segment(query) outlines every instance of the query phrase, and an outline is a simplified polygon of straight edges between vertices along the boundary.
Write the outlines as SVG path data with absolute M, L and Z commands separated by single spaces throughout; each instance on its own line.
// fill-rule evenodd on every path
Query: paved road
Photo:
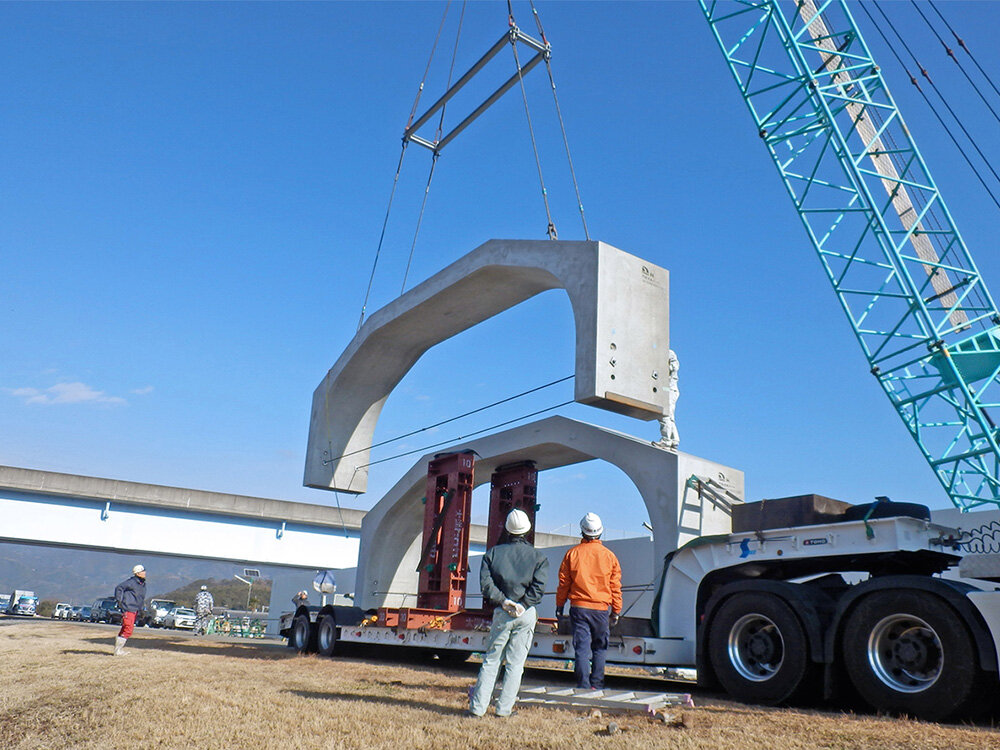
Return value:
M 190 630 L 139 627 L 135 629 L 135 635 L 140 636 L 147 633 L 156 633 L 168 635 L 172 638 L 197 638 L 221 642 L 257 643 L 268 646 L 279 645 L 284 645 L 285 640 L 272 636 L 252 639 L 221 635 L 199 636 Z M 59 620 L 43 617 L 19 617 L 4 615 L 0 615 L 0 626 L 18 624 L 26 625 L 45 624 L 57 624 L 85 628 L 98 629 L 108 633 L 117 632 L 121 626 L 111 624 L 80 621 Z

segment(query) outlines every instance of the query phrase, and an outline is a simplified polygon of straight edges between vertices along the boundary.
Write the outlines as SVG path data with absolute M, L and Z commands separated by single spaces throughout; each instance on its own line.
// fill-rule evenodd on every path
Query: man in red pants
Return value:
M 118 584 L 113 595 L 119 607 L 123 612 L 121 628 L 115 640 L 114 656 L 125 655 L 124 647 L 127 640 L 132 634 L 137 613 L 141 611 L 144 605 L 146 582 L 145 568 L 140 564 L 136 564 L 132 570 L 133 576 Z

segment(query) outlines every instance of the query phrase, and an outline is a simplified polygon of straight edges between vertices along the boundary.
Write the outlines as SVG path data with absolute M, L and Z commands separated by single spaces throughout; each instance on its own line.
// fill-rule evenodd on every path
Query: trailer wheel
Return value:
M 807 686 L 811 664 L 808 655 L 808 644 L 804 629 L 791 608 L 776 595 L 760 592 L 748 592 L 734 595 L 723 603 L 709 624 L 709 659 L 717 677 L 729 694 L 741 701 L 769 705 L 786 703 Z
M 336 649 L 338 638 L 338 630 L 335 619 L 332 615 L 328 614 L 320 617 L 317 629 L 317 650 L 320 655 L 325 656 L 332 656 Z
M 300 653 L 312 653 L 316 651 L 315 638 L 315 632 L 307 615 L 302 614 L 295 617 L 293 620 L 289 644 Z
M 982 686 L 983 674 L 978 665 L 974 641 L 960 616 L 947 604 L 933 595 L 911 590 L 877 591 L 863 598 L 847 621 L 842 641 L 843 658 L 849 677 L 862 698 L 876 710 L 916 716 L 928 720 L 936 721 L 975 712 L 988 692 Z

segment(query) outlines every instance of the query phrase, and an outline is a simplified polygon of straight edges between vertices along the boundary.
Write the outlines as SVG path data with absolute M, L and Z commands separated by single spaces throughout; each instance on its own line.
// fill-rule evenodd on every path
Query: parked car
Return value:
M 104 622 L 114 624 L 120 624 L 122 620 L 122 612 L 113 598 L 102 598 L 95 601 L 91 608 L 91 611 L 88 619 L 93 622 Z
M 51 616 L 52 619 L 66 619 L 69 612 L 72 608 L 72 604 L 60 602 L 56 604 Z
M 196 614 L 193 609 L 181 607 L 175 607 L 168 612 L 164 619 L 164 627 L 183 629 L 193 629 L 195 624 Z
M 91 619 L 92 607 L 86 605 L 80 606 L 80 611 L 78 619 L 81 621 L 90 621 Z
M 143 625 L 153 627 L 164 627 L 164 619 L 169 612 L 177 606 L 175 601 L 163 599 L 151 599 L 146 605 L 143 611 L 137 621 L 137 625 Z
M 81 619 L 82 605 L 71 605 L 68 611 L 65 613 L 64 618 L 71 621 L 77 621 Z

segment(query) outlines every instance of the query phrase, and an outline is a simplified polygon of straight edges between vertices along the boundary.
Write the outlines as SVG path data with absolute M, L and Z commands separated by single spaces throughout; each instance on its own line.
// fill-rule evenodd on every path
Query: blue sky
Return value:
M 445 3 L 0 3 L 0 258 L 0 464 L 321 503 L 334 503 L 333 494 L 301 487 L 311 393 L 355 332 L 406 122 Z M 856 502 L 881 494 L 945 508 L 947 499 L 871 376 L 695 2 L 543 3 L 538 8 L 553 46 L 553 66 L 591 235 L 671 270 L 671 343 L 683 363 L 678 417 L 682 449 L 746 471 L 750 499 L 814 492 Z M 438 165 L 409 276 L 411 286 L 491 238 L 544 238 L 545 218 L 520 95 L 515 89 L 445 150 Z M 380 441 L 572 373 L 572 322 L 564 294 L 551 291 L 436 348 L 416 365 L 387 403 L 377 434 Z M 993 206 L 860 12 L 855 11 L 890 85 L 987 282 L 1000 283 Z M 569 530 L 586 509 L 613 511 L 612 533 L 638 534 L 645 512 L 623 474 L 592 463 L 547 473 L 540 478 L 541 528 Z M 399 294 L 429 164 L 427 154 L 414 146 L 407 154 L 368 308 L 375 310 Z M 561 239 L 583 238 L 545 72 L 539 67 L 525 81 L 547 185 Z M 907 2 L 883 4 L 993 158 L 998 128 Z M 998 3 L 943 2 L 940 6 L 985 68 L 1000 70 Z M 569 399 L 567 383 L 485 414 L 378 450 L 376 459 L 457 436 Z M 479 1 L 467 8 L 456 67 L 463 71 L 506 30 L 506 4 Z M 410 456 L 374 466 L 368 495 L 340 498 L 345 506 L 369 508 L 411 464 Z M 514 69 L 506 51 L 449 113 L 452 124 Z M 421 106 L 444 89 L 459 5 L 450 12 Z M 656 426 L 573 404 L 561 412 L 655 440 Z M 513 4 L 522 28 L 534 34 L 527 2 Z

